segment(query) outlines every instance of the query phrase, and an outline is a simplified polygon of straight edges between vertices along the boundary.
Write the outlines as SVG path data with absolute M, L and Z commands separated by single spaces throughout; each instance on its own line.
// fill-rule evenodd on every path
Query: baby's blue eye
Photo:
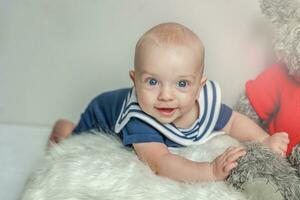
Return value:
M 158 81 L 154 79 L 149 79 L 148 82 L 149 85 L 154 86 L 158 84 Z
M 188 82 L 184 80 L 182 80 L 178 82 L 177 85 L 178 87 L 182 87 L 182 88 L 187 86 L 188 84 Z

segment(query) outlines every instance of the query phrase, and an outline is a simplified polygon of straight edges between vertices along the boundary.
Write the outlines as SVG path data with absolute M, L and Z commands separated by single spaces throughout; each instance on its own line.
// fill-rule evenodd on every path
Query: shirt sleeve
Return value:
M 279 67 L 277 66 L 272 66 L 265 71 L 261 74 L 254 80 L 251 80 L 246 83 L 246 94 L 250 102 L 250 103 L 258 115 L 262 120 L 266 120 L 269 119 L 276 109 L 279 104 L 279 93 L 277 85 L 279 81 L 278 76 L 279 78 Z
M 216 124 L 214 128 L 215 132 L 216 131 L 220 130 L 225 127 L 229 120 L 232 115 L 232 109 L 228 106 L 224 104 L 221 104 L 221 107 L 218 119 Z
M 127 124 L 124 127 L 121 132 L 120 131 L 122 141 L 124 145 L 129 146 L 135 143 L 153 142 L 157 142 L 164 143 L 164 137 L 154 128 L 150 125 L 144 122 L 137 118 L 131 118 Z
M 81 116 L 80 120 L 74 130 L 73 133 L 77 134 L 83 132 L 89 131 L 91 130 L 99 132 L 99 131 L 108 133 L 113 132 L 115 123 L 117 119 L 119 113 L 122 107 L 123 102 L 131 88 L 125 88 L 123 89 L 106 92 L 99 95 L 92 100 L 84 112 Z
M 93 100 L 92 100 L 85 110 L 81 115 L 80 119 L 77 125 L 73 131 L 73 133 L 78 134 L 82 132 L 93 130 L 102 131 L 106 132 L 109 128 L 108 121 L 109 121 L 108 117 L 109 117 L 104 111 L 102 107 L 103 106 L 102 101 L 102 96 L 100 95 Z

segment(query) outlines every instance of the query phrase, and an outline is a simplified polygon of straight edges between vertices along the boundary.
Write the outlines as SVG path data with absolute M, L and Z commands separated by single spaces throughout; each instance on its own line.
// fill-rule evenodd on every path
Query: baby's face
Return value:
M 190 126 L 196 119 L 195 112 L 198 108 L 196 101 L 198 99 L 201 86 L 205 83 L 206 78 L 202 76 L 202 57 L 192 49 L 184 46 L 178 46 L 170 48 L 166 47 L 161 47 L 154 45 L 150 46 L 143 53 L 138 66 L 136 67 L 136 71 L 131 71 L 130 75 L 134 82 L 136 90 L 138 102 L 142 110 L 162 123 L 173 123 L 178 126 L 184 128 Z

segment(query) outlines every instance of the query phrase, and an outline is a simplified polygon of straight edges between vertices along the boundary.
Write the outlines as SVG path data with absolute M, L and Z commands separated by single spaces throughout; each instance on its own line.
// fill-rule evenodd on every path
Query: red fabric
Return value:
M 291 153 L 293 147 L 300 142 L 300 84 L 287 74 L 286 68 L 282 65 L 278 64 L 269 67 L 261 74 L 254 80 L 251 80 L 246 83 L 246 93 L 251 104 L 258 115 L 262 120 L 269 121 L 269 132 L 271 135 L 277 132 L 283 131 L 287 132 L 289 136 L 290 142 L 288 146 L 287 155 Z

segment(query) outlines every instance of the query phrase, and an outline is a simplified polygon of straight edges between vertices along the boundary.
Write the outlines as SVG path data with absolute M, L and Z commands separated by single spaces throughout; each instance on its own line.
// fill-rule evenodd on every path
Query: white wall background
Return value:
M 233 105 L 242 89 L 245 81 L 258 73 L 264 65 L 268 52 L 264 32 L 259 28 L 264 27 L 263 18 L 259 9 L 258 0 L 247 1 L 235 0 L 222 1 L 218 0 L 114 0 L 0 0 L 0 122 L 39 125 L 51 125 L 57 118 L 64 117 L 76 122 L 90 99 L 103 91 L 131 85 L 128 75 L 128 70 L 132 68 L 135 43 L 143 32 L 159 23 L 172 21 L 181 23 L 189 27 L 201 37 L 206 46 L 206 67 L 205 71 L 208 77 L 219 82 L 223 91 L 223 101 L 229 105 Z

